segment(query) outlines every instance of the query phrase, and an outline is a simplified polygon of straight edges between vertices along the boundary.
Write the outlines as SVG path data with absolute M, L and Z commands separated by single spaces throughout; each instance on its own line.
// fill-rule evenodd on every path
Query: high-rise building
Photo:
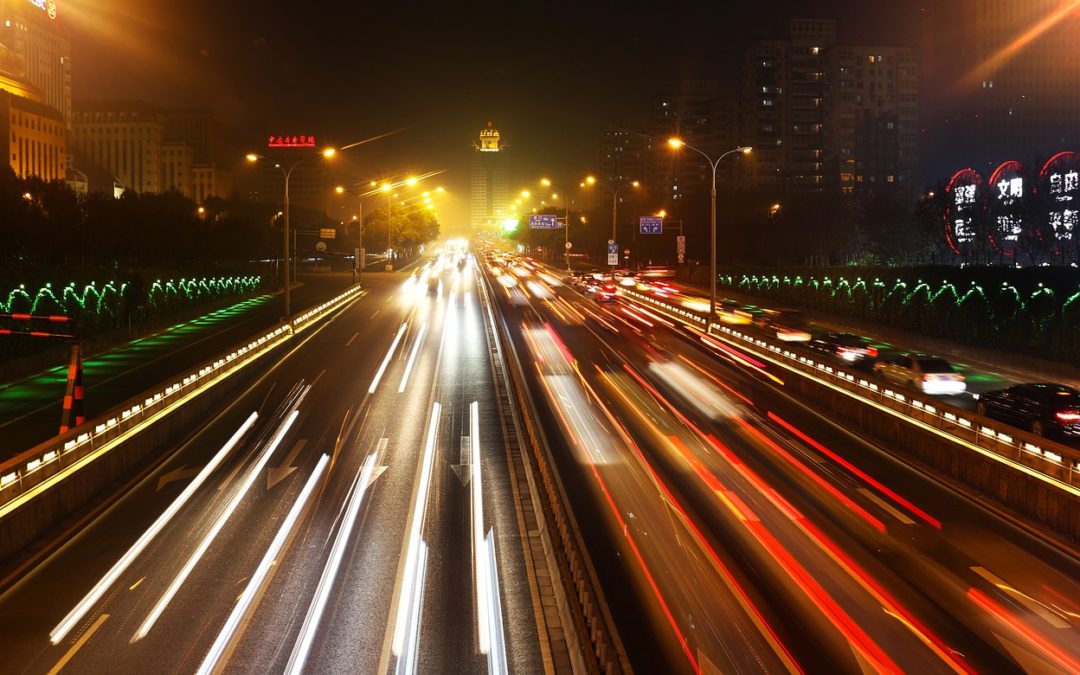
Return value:
M 939 178 L 968 165 L 986 175 L 1007 159 L 1027 163 L 1046 158 L 1061 150 L 1080 150 L 1080 88 L 1080 60 L 1074 57 L 1080 26 L 1080 13 L 1061 0 L 957 0 L 946 3 L 927 3 L 923 10 L 923 51 L 927 56 L 927 83 L 923 91 L 928 104 L 923 126 L 931 156 L 923 173 Z
M 912 183 L 917 166 L 918 130 L 918 59 L 913 49 L 900 47 L 862 47 L 839 45 L 835 20 L 790 20 L 788 39 L 758 41 L 747 48 L 743 58 L 739 117 L 740 141 L 754 148 L 753 159 L 736 174 L 741 184 L 752 189 L 780 191 L 812 191 L 835 190 L 849 193 L 870 186 L 900 186 Z
M 473 230 L 490 230 L 500 227 L 503 220 L 511 217 L 509 179 L 509 169 L 507 159 L 507 152 L 498 130 L 489 121 L 487 127 L 480 132 L 478 141 L 473 144 L 470 166 L 470 223 Z
M 183 141 L 166 141 L 161 144 L 161 191 L 176 191 L 188 197 L 193 197 L 192 175 L 195 151 Z
M 72 113 L 72 70 L 71 47 L 63 27 L 63 19 L 54 0 L 31 1 L 27 0 L 0 0 L 0 88 L 22 96 L 38 100 L 55 109 L 61 114 L 66 127 L 70 128 Z
M 9 165 L 18 177 L 24 178 L 32 175 L 48 181 L 66 179 L 67 167 L 65 142 L 66 138 L 63 119 L 59 112 L 49 106 L 0 90 L 0 149 L 8 158 Z
M 144 103 L 118 102 L 114 103 L 77 103 L 73 111 L 72 146 L 78 158 L 90 161 L 111 173 L 125 189 L 156 193 L 162 191 L 162 148 L 165 130 L 165 115 L 157 109 Z M 99 189 L 97 185 L 90 189 Z
M 654 96 L 646 126 L 646 146 L 643 150 L 645 162 L 645 174 L 630 179 L 642 178 L 646 189 L 654 196 L 659 196 L 663 202 L 675 203 L 684 195 L 708 189 L 712 179 L 712 169 L 701 156 L 693 152 L 672 152 L 667 143 L 668 138 L 675 137 L 713 157 L 738 145 L 735 120 L 736 106 L 733 97 L 722 94 L 716 80 L 685 79 L 681 81 L 676 92 Z M 723 184 L 731 178 L 732 166 L 724 166 L 719 169 L 718 182 Z
M 228 168 L 234 164 L 227 141 L 225 127 L 208 111 L 193 110 L 175 111 L 166 111 L 166 127 L 165 136 L 168 141 L 186 145 L 193 151 L 193 155 L 189 178 L 191 189 L 184 192 L 201 205 L 209 196 L 226 197 L 233 191 L 233 174 Z

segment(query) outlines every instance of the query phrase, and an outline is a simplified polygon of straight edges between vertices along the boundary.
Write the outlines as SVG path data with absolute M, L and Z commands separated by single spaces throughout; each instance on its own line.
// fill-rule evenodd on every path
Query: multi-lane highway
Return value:
M 748 355 L 638 304 L 602 303 L 579 295 L 525 260 L 490 264 L 491 282 L 501 289 L 507 326 L 527 358 L 536 394 L 563 432 L 558 454 L 564 479 L 593 489 L 572 490 L 578 512 L 604 513 L 604 520 L 587 524 L 624 640 L 635 663 L 652 663 L 646 635 L 662 635 L 670 643 L 663 661 L 682 663 L 686 670 L 771 671 L 794 664 L 805 671 L 944 672 L 1075 672 L 1080 663 L 1080 569 L 1075 558 L 996 512 L 835 425 L 810 402 L 796 400 L 786 393 L 781 378 Z M 619 602 L 631 585 L 639 607 Z
M 432 284 L 408 283 L 402 274 L 365 274 L 369 292 L 268 367 L 263 377 L 202 429 L 176 443 L 175 452 L 152 475 L 117 498 L 114 504 L 0 595 L 0 649 L 7 672 L 254 672 L 490 672 L 542 672 L 546 656 L 538 633 L 538 605 L 525 562 L 507 463 L 499 403 L 494 394 L 489 336 L 471 265 L 431 271 Z
M 512 256 L 475 265 L 454 251 L 414 274 L 368 274 L 368 292 L 270 363 L 254 383 L 201 429 L 191 431 L 146 479 L 120 490 L 106 511 L 71 528 L 73 534 L 49 556 L 17 574 L 0 596 L 0 652 L 13 672 L 543 672 L 558 662 L 543 616 L 553 602 L 533 575 L 533 556 L 509 462 L 506 400 L 496 385 L 496 358 L 520 372 L 539 422 L 630 662 L 639 672 L 1077 672 L 1080 668 L 1080 567 L 1073 553 L 879 446 L 851 434 L 784 387 L 783 376 L 738 348 L 626 297 L 602 303 L 561 284 L 553 272 Z M 503 353 L 492 338 L 496 329 L 508 337 Z

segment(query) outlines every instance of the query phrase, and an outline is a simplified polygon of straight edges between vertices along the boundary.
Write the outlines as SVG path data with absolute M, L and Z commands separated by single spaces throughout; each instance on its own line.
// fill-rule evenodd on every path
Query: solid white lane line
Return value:
M 419 621 L 419 614 L 409 611 L 418 576 L 423 572 L 419 569 L 422 543 L 421 533 L 426 511 L 426 503 L 430 487 L 435 445 L 437 437 L 441 407 L 438 402 L 433 402 L 422 459 L 421 472 L 409 522 L 409 542 L 405 568 L 402 578 L 401 592 L 398 597 L 405 599 L 399 603 L 392 643 L 393 654 L 401 658 L 410 619 L 415 623 Z
M 258 415 L 253 411 L 249 417 L 194 479 L 89 592 L 50 633 L 50 642 L 57 645 L 84 616 L 173 517 L 224 459 L 256 421 Z
M 403 322 L 392 344 L 374 378 L 368 390 L 370 394 L 374 394 L 377 387 L 400 341 L 406 330 L 407 324 Z
M 241 622 L 249 610 L 259 590 L 269 573 L 286 540 L 292 531 L 311 495 L 322 476 L 329 461 L 329 455 L 323 454 L 296 501 L 283 521 L 277 533 L 229 616 L 198 670 L 199 675 L 212 673 L 234 637 Z
M 398 389 L 398 393 L 403 393 L 410 375 L 417 355 L 427 329 L 427 322 L 425 321 L 422 325 L 408 360 L 407 365 Z
M 372 471 L 375 465 L 376 454 L 372 453 L 367 458 L 358 477 L 354 482 L 349 499 L 347 512 L 338 531 L 326 566 L 321 576 L 314 596 L 296 641 L 285 672 L 294 675 L 302 672 L 342 561 L 345 551 L 348 547 Z
M 133 643 L 145 637 L 192 571 L 256 480 L 286 433 L 298 417 L 299 411 L 293 410 L 279 428 L 256 463 L 249 470 L 232 498 L 208 532 L 133 636 L 129 642 Z

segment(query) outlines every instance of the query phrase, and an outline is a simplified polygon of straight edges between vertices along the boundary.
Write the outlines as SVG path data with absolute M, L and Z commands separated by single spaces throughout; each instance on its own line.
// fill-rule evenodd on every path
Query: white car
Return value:
M 890 357 L 874 364 L 874 371 L 886 380 L 900 385 L 913 387 L 929 395 L 957 395 L 966 392 L 966 382 L 964 376 L 956 371 L 949 362 L 942 358 L 918 354 L 908 354 Z

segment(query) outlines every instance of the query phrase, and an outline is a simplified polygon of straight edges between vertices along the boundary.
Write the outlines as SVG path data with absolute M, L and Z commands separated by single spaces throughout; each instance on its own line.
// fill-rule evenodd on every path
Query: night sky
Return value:
M 137 99 L 176 108 L 213 108 L 224 122 L 238 129 L 237 145 L 257 146 L 268 132 L 311 133 L 337 145 L 408 126 L 396 138 L 353 151 L 350 161 L 360 179 L 407 171 L 447 170 L 446 183 L 460 194 L 466 187 L 467 148 L 473 136 L 491 118 L 515 152 L 518 172 L 525 177 L 548 171 L 581 172 L 593 167 L 598 130 L 685 77 L 734 78 L 742 45 L 758 37 L 782 37 L 787 18 L 838 18 L 842 42 L 918 45 L 918 1 L 879 3 L 824 1 L 735 3 L 722 2 L 490 3 L 485 5 L 352 2 L 291 3 L 272 0 L 194 0 L 165 3 L 134 0 L 71 0 L 59 6 L 73 39 L 75 99 Z

